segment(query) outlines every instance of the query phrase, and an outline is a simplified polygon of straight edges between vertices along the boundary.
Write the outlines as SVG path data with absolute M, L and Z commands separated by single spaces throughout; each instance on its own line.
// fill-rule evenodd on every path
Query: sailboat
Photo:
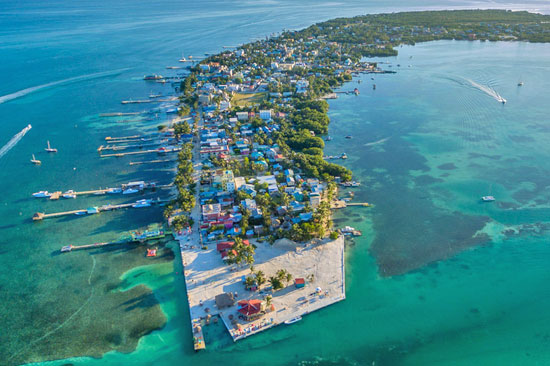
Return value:
M 50 153 L 56 153 L 59 151 L 55 148 L 51 148 L 50 143 L 51 142 L 47 141 L 47 148 L 45 148 L 45 152 L 46 151 Z
M 36 165 L 40 165 L 41 163 L 41 161 L 36 159 L 34 154 L 32 154 L 32 159 L 30 160 L 31 162 L 32 163 Z

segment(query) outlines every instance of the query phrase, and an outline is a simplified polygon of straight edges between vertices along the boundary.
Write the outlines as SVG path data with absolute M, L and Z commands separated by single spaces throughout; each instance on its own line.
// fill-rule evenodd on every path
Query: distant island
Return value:
M 305 314 L 345 298 L 343 236 L 362 234 L 351 227 L 335 229 L 332 223 L 332 210 L 354 205 L 369 206 L 367 202 L 353 203 L 353 192 L 347 197 L 339 197 L 338 186 L 358 187 L 350 170 L 329 160 L 346 159 L 347 155 L 325 156 L 323 152 L 328 135 L 328 104 L 325 99 L 337 98 L 336 89 L 360 73 L 388 73 L 373 62 L 367 62 L 366 57 L 397 56 L 397 46 L 437 40 L 550 42 L 550 16 L 500 10 L 465 10 L 461 11 L 435 11 L 369 15 L 350 18 L 340 18 L 316 24 L 300 31 L 286 31 L 279 36 L 257 41 L 209 57 L 188 68 L 190 73 L 180 85 L 181 97 L 179 111 L 182 121 L 173 124 L 174 132 L 184 143 L 178 159 L 178 170 L 175 180 L 178 197 L 168 205 L 165 214 L 173 228 L 178 231 L 187 288 L 196 351 L 205 347 L 202 326 L 221 317 L 235 341 L 278 324 L 297 322 Z M 382 273 L 388 276 L 412 269 L 403 264 Z M 475 245 L 477 239 L 470 238 L 464 247 Z M 359 94 L 357 89 L 345 93 Z

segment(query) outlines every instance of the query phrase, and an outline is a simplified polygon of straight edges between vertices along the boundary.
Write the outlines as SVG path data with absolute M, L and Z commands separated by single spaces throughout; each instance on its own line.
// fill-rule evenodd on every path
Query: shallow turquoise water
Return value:
M 100 359 L 80 358 L 47 363 L 87 365 L 152 364 L 213 364 L 217 363 L 283 365 L 318 361 L 359 364 L 405 365 L 476 364 L 548 364 L 548 276 L 548 189 L 548 140 L 546 91 L 550 85 L 550 47 L 543 45 L 440 42 L 400 48 L 400 57 L 390 60 L 397 75 L 375 76 L 376 92 L 369 77 L 343 88 L 359 87 L 361 96 L 345 96 L 331 102 L 331 133 L 335 138 L 327 147 L 327 154 L 348 153 L 348 162 L 364 186 L 356 190 L 357 201 L 374 202 L 374 209 L 354 208 L 339 215 L 338 224 L 359 227 L 365 235 L 347 250 L 347 300 L 308 316 L 296 326 L 278 328 L 234 345 L 221 327 L 207 328 L 207 351 L 193 354 L 185 293 L 178 257 L 122 274 L 120 292 L 142 284 L 151 288 L 169 322 L 164 328 L 141 339 L 137 351 L 127 354 L 112 352 Z M 0 55 L 4 81 L 0 86 L 0 95 L 81 75 L 81 80 L 50 87 L 0 104 L 3 126 L 0 132 L 0 146 L 30 122 L 34 128 L 0 160 L 0 231 L 0 292 L 2 331 L 0 353 L 11 356 L 63 324 L 62 330 L 83 344 L 95 336 L 70 332 L 72 324 L 96 317 L 106 318 L 116 328 L 121 320 L 103 308 L 86 309 L 70 318 L 92 294 L 98 305 L 103 298 L 93 290 L 118 279 L 116 270 L 148 263 L 134 253 L 52 255 L 61 245 L 110 240 L 119 233 L 161 219 L 160 210 L 124 211 L 77 219 L 59 219 L 34 224 L 28 219 L 36 210 L 55 211 L 120 201 L 99 196 L 56 203 L 32 199 L 29 194 L 41 189 L 85 189 L 103 187 L 136 179 L 170 180 L 169 167 L 126 165 L 130 159 L 99 160 L 96 149 L 107 135 L 128 135 L 156 128 L 160 120 L 123 123 L 96 117 L 103 112 L 142 110 L 134 106 L 120 106 L 119 100 L 145 97 L 151 90 L 168 92 L 168 88 L 141 82 L 142 74 L 161 72 L 181 55 L 201 55 L 288 27 L 301 27 L 322 19 L 391 9 L 386 2 L 316 3 L 315 12 L 307 11 L 314 3 L 270 2 L 199 3 L 164 2 L 152 8 L 144 2 L 127 11 L 127 2 L 67 6 L 63 3 L 6 2 L 1 10 Z M 451 258 L 398 277 L 380 277 L 372 249 L 396 248 L 392 256 L 417 266 L 429 258 Z M 492 88 L 509 100 L 505 107 L 467 80 Z M 483 245 L 455 255 L 478 229 Z M 442 6 L 438 3 L 401 1 L 400 9 Z M 53 157 L 41 152 L 47 139 L 61 151 Z M 481 205 L 477 198 L 488 193 L 499 198 L 495 204 Z M 44 162 L 40 168 L 28 164 L 31 152 Z M 44 318 L 50 308 L 61 308 L 59 318 Z M 543 1 L 517 7 L 542 8 Z M 351 131 L 355 134 L 353 141 L 342 138 Z M 515 86 L 520 79 L 526 83 L 521 89 Z

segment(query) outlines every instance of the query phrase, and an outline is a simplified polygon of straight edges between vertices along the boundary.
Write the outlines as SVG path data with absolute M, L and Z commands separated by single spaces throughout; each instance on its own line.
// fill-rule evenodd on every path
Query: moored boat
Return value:
M 51 142 L 47 141 L 47 148 L 45 148 L 45 151 L 52 153 L 56 153 L 59 151 L 55 148 L 51 148 L 50 143 Z
M 134 208 L 148 207 L 151 206 L 151 200 L 144 199 L 136 201 L 132 206 Z
M 76 198 L 76 195 L 74 191 L 73 190 L 69 190 L 65 192 L 64 192 L 62 196 L 64 198 L 74 198 L 72 199 Z
M 38 198 L 42 198 L 51 196 L 51 194 L 47 191 L 38 191 L 40 192 L 32 193 L 33 197 Z
M 303 319 L 302 318 L 301 316 L 297 316 L 295 317 L 294 317 L 285 321 L 284 324 L 289 325 L 297 322 Z
M 32 159 L 30 160 L 31 162 L 32 163 L 36 165 L 41 165 L 41 161 L 36 159 L 34 154 L 32 154 Z
M 152 80 L 152 81 L 164 79 L 162 75 L 152 74 L 154 75 L 145 75 L 143 79 L 146 80 Z

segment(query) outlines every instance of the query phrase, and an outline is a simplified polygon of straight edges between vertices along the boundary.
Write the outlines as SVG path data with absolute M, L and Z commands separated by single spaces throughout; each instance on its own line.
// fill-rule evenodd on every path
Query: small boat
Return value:
M 76 197 L 76 195 L 74 191 L 73 190 L 69 190 L 66 192 L 62 194 L 63 198 L 71 198 L 75 199 Z
M 376 84 L 373 84 L 373 90 L 376 90 Z
M 32 163 L 36 165 L 41 165 L 41 161 L 36 159 L 34 154 L 32 154 L 32 159 L 30 160 L 31 162 Z
M 495 197 L 493 196 L 485 196 L 481 197 L 481 199 L 483 202 L 491 202 L 495 201 Z
M 101 187 L 100 190 L 96 192 L 92 193 L 95 195 L 104 195 L 106 192 L 107 191 L 101 190 Z
M 518 82 L 517 86 L 522 86 L 525 84 L 521 81 L 519 82 Z
M 108 194 L 117 194 L 122 193 L 122 189 L 120 188 L 108 188 L 107 191 Z
M 152 81 L 164 79 L 162 75 L 152 74 L 154 75 L 145 75 L 143 79 L 146 80 L 152 80 Z
M 74 215 L 80 216 L 84 215 L 88 212 L 84 211 L 79 211 L 74 213 L 76 214 Z
M 38 198 L 50 197 L 52 195 L 47 191 L 38 191 L 40 192 L 32 193 L 33 197 Z
M 50 143 L 51 142 L 47 141 L 47 148 L 45 148 L 45 152 L 46 151 L 50 153 L 56 153 L 59 151 L 55 148 L 51 148 Z
M 129 188 L 122 191 L 122 194 L 127 195 L 127 194 L 131 194 L 139 192 L 137 189 L 131 188 Z
M 348 139 L 352 139 L 352 135 L 348 135 L 344 138 Z
M 297 322 L 303 319 L 302 318 L 301 316 L 297 316 L 295 317 L 294 317 L 290 319 L 285 321 L 284 324 L 289 325 Z
M 346 153 L 344 153 L 339 157 L 342 159 L 347 159 L 348 157 Z
M 330 136 L 326 136 L 328 137 L 324 140 L 329 141 L 333 140 L 332 139 L 332 137 Z
M 86 213 L 89 214 L 96 214 L 100 212 L 98 208 L 99 207 L 89 207 L 88 209 L 87 207 Z
M 151 201 L 146 199 L 142 199 L 137 201 L 133 204 L 132 205 L 133 208 L 150 207 L 151 205 Z
M 61 249 L 61 252 L 70 252 L 72 250 L 73 246 L 71 245 L 65 245 L 67 246 L 63 246 Z

